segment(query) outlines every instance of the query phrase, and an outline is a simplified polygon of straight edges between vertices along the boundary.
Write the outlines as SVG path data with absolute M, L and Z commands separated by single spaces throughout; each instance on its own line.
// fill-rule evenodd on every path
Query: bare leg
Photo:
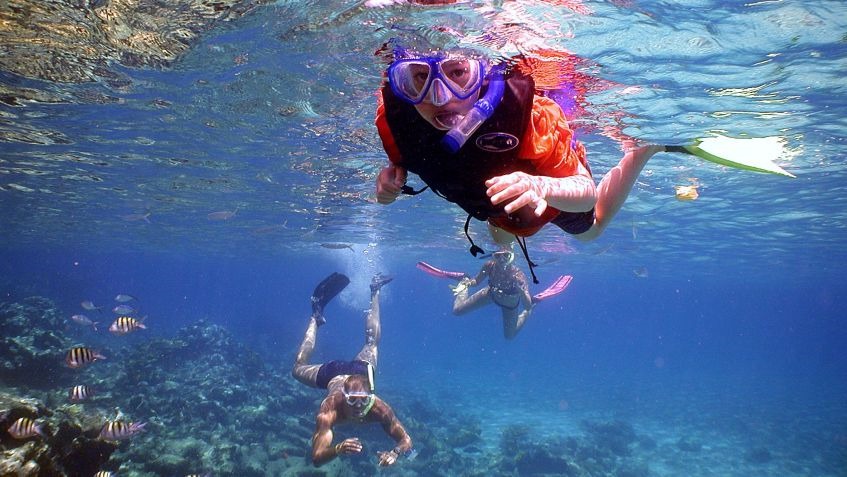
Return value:
M 370 308 L 366 320 L 365 339 L 365 343 L 363 347 L 357 355 L 356 359 L 369 363 L 375 368 L 377 367 L 378 353 L 378 347 L 381 336 L 380 309 L 379 296 L 381 287 L 392 280 L 379 274 L 373 277 L 371 285 L 371 299 Z
M 476 310 L 493 302 L 489 294 L 489 287 L 486 286 L 469 297 L 469 289 L 466 288 L 458 293 L 455 298 L 453 308 L 453 314 L 459 316 L 470 312 Z
M 503 307 L 503 336 L 505 336 L 508 341 L 518 335 L 518 333 L 526 322 L 526 321 L 532 313 L 532 309 L 530 308 L 518 313 L 518 309 L 510 310 Z
M 299 349 L 293 369 L 292 374 L 297 380 L 311 387 L 316 387 L 316 380 L 318 371 L 321 365 L 317 364 L 308 364 L 309 359 L 314 349 L 316 340 L 316 336 L 318 325 L 315 316 L 312 316 Z
M 594 239 L 602 234 L 602 233 L 625 202 L 639 174 L 648 161 L 655 153 L 665 151 L 664 145 L 649 145 L 627 151 L 621 161 L 604 176 L 598 187 L 598 198 L 595 208 L 595 220 L 593 226 L 587 231 L 574 237 L 586 241 Z
M 522 327 L 529 315 L 530 310 L 526 310 L 519 312 L 517 308 L 512 309 L 501 307 L 502 312 L 504 337 L 507 339 L 512 339 L 515 337 Z

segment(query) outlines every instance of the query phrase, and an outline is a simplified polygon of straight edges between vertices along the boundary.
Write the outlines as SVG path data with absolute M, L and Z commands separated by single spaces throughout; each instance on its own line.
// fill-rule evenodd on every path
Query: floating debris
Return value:
M 682 186 L 675 186 L 675 194 L 677 199 L 681 201 L 691 201 L 696 200 L 699 196 L 698 189 L 697 191 L 698 185 L 684 185 Z

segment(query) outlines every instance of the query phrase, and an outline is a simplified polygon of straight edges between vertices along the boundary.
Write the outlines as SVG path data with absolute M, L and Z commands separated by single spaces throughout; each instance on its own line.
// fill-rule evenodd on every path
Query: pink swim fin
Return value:
M 569 275 L 561 275 L 548 288 L 534 295 L 532 298 L 533 303 L 537 303 L 551 297 L 557 295 L 565 290 L 571 282 L 573 277 Z
M 428 274 L 439 278 L 443 278 L 459 280 L 466 276 L 464 272 L 459 272 L 442 270 L 422 261 L 421 261 L 416 264 L 417 268 Z

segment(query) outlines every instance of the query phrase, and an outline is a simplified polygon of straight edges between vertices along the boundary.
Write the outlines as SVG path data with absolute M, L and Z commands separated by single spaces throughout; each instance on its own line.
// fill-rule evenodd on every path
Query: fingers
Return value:
M 343 453 L 348 454 L 360 453 L 362 451 L 363 447 L 361 443 L 358 438 L 349 438 L 344 440 L 341 444 L 340 449 Z
M 395 201 L 400 194 L 402 186 L 405 185 L 407 174 L 406 170 L 402 168 L 393 166 L 387 166 L 381 170 L 377 178 L 376 185 L 376 192 L 378 204 L 389 204 Z
M 539 216 L 544 213 L 547 207 L 547 201 L 539 195 L 534 186 L 533 177 L 521 172 L 517 172 L 492 178 L 485 183 L 488 188 L 486 192 L 494 206 L 505 202 L 504 209 L 506 213 L 512 213 L 527 205 L 533 208 L 535 214 Z
M 397 455 L 390 451 L 388 452 L 379 452 L 379 466 L 390 466 L 395 463 L 397 459 Z

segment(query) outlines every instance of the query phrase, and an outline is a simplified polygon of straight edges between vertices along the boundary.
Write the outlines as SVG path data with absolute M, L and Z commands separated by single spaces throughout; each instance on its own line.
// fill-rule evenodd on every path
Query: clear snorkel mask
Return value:
M 342 391 L 346 403 L 353 409 L 355 414 L 360 417 L 364 416 L 369 412 L 375 401 L 375 395 L 367 391 L 361 390 L 359 391 Z
M 507 265 L 513 263 L 515 256 L 514 252 L 507 250 L 500 250 L 492 254 L 493 258 L 500 263 L 504 263 Z
M 392 62 L 387 71 L 389 84 L 395 96 L 414 106 L 428 99 L 434 106 L 444 106 L 454 97 L 461 100 L 467 99 L 478 92 L 485 78 L 489 79 L 488 89 L 484 97 L 475 102 L 470 111 L 463 116 L 457 115 L 446 126 L 450 128 L 441 142 L 449 152 L 454 153 L 458 151 L 472 134 L 490 117 L 502 98 L 505 87 L 504 73 L 505 67 L 501 65 L 494 66 L 486 76 L 486 63 L 482 60 L 461 56 L 432 55 L 417 57 L 402 57 Z

